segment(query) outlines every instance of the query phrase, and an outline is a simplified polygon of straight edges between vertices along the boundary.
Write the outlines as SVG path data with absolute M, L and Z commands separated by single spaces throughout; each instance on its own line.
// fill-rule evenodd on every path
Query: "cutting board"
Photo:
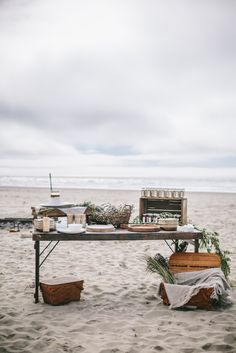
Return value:
M 160 231 L 160 226 L 158 225 L 147 225 L 143 224 L 139 225 L 138 224 L 136 225 L 132 225 L 128 226 L 128 230 L 134 232 L 156 232 Z

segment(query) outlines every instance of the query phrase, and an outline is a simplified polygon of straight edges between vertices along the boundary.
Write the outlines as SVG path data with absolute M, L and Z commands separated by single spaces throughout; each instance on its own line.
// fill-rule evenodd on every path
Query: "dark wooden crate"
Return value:
M 187 223 L 187 199 L 185 198 L 179 198 L 181 199 L 173 198 L 158 198 L 142 197 L 141 199 L 140 197 L 139 212 L 140 210 L 139 215 L 141 220 L 142 220 L 143 214 L 158 214 L 163 212 L 167 212 L 172 214 L 174 215 L 176 214 L 180 216 L 179 220 L 182 225 Z

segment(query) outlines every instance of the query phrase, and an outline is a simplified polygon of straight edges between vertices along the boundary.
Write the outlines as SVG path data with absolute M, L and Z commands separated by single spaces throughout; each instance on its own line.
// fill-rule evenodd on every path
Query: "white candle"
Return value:
M 50 218 L 48 217 L 43 217 L 43 232 L 49 232 L 50 228 Z

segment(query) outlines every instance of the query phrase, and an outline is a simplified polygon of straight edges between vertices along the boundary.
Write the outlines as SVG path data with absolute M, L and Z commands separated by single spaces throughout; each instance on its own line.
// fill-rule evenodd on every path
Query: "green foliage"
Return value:
M 132 220 L 132 224 L 146 224 L 139 218 L 141 217 L 137 216 Z
M 168 264 L 165 260 L 163 261 L 164 258 L 159 254 L 158 253 L 155 257 L 147 256 L 145 258 L 147 265 L 147 271 L 154 273 L 158 273 L 162 278 L 165 283 L 170 283 L 174 284 L 175 283 L 175 279 L 173 273 L 169 270 L 168 265 Z
M 227 279 L 228 279 L 230 272 L 230 262 L 231 260 L 229 256 L 230 252 L 226 250 L 222 250 L 220 247 L 219 234 L 216 232 L 210 231 L 205 228 L 199 230 L 196 226 L 195 228 L 200 231 L 201 231 L 203 236 L 201 240 L 200 241 L 200 248 L 205 248 L 209 253 L 214 252 L 219 255 L 219 256 L 221 260 L 221 269 Z
M 86 212 L 89 225 L 90 224 L 112 224 L 116 227 L 118 227 L 123 223 L 128 223 L 129 221 L 130 216 L 133 209 L 133 205 L 119 204 L 121 205 L 116 206 L 112 205 L 109 203 L 105 203 L 99 206 L 94 204 L 93 203 L 89 201 L 85 201 L 84 203 L 79 206 L 85 206 L 87 207 Z

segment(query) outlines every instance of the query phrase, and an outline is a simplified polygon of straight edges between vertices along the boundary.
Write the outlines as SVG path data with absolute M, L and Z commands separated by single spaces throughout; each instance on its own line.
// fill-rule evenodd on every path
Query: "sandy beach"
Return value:
M 146 273 L 144 255 L 154 255 L 158 252 L 166 256 L 170 255 L 170 250 L 163 241 L 107 242 L 61 242 L 42 267 L 41 278 L 60 276 L 75 275 L 84 280 L 84 288 L 80 302 L 75 302 L 62 306 L 53 307 L 44 303 L 41 296 L 38 305 L 33 302 L 34 282 L 34 251 L 30 230 L 24 229 L 17 233 L 11 233 L 4 229 L 0 229 L 0 353 L 58 352 L 117 353 L 136 353 L 165 352 L 190 353 L 197 352 L 236 352 L 236 305 L 211 311 L 181 309 L 183 310 L 171 310 L 163 304 L 157 293 L 160 279 L 157 275 Z M 231 272 L 230 279 L 233 286 L 231 293 L 232 299 L 236 302 L 236 243 L 235 239 L 236 219 L 236 194 L 212 193 L 188 193 L 188 218 L 193 224 L 219 232 L 222 248 L 231 252 Z M 48 200 L 49 194 L 48 189 L 30 188 L 1 188 L 0 189 L 0 218 L 9 217 L 31 217 L 31 206 L 36 206 Z M 79 203 L 88 200 L 101 204 L 107 202 L 114 204 L 125 203 L 134 205 L 135 209 L 131 218 L 138 214 L 140 191 L 63 189 L 61 193 L 63 201 Z

